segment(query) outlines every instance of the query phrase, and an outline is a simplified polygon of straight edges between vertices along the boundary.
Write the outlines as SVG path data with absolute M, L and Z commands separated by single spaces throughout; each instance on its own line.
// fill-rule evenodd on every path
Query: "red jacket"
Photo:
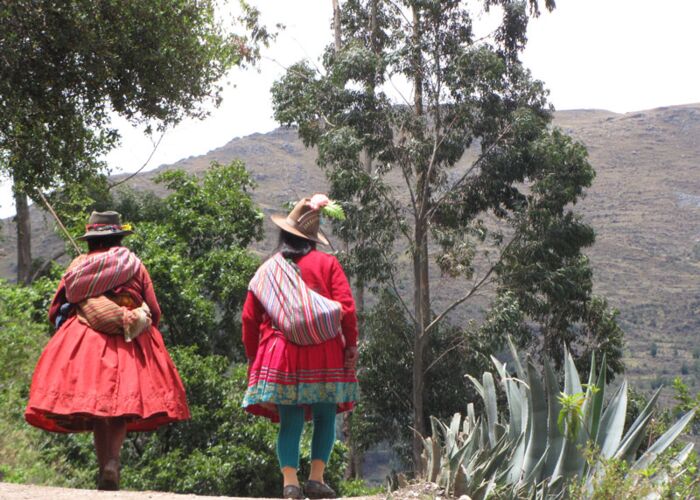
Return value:
M 341 326 L 346 346 L 356 346 L 358 335 L 355 305 L 350 286 L 346 276 L 338 260 L 333 256 L 313 249 L 311 252 L 295 261 L 301 271 L 302 278 L 309 288 L 326 297 L 341 303 L 343 313 Z M 249 291 L 243 307 L 242 316 L 242 334 L 247 358 L 252 361 L 255 357 L 259 343 L 275 333 L 270 320 L 263 307 L 251 291 Z

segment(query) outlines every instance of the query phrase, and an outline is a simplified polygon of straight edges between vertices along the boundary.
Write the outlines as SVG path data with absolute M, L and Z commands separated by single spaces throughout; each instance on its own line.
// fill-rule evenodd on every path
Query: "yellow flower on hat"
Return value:
M 123 224 L 121 225 L 121 229 L 126 231 L 130 231 L 133 229 L 131 224 L 129 223 L 125 224 Z

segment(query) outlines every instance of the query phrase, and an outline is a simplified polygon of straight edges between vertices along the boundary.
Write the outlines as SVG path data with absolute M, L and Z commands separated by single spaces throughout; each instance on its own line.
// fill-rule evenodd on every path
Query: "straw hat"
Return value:
M 108 236 L 121 235 L 125 236 L 133 233 L 130 224 L 122 225 L 121 221 L 121 217 L 119 213 L 114 211 L 99 212 L 93 211 L 89 218 L 85 234 L 77 238 L 79 240 L 85 240 Z
M 274 223 L 283 230 L 300 237 L 325 245 L 329 245 L 328 241 L 320 232 L 320 208 L 313 208 L 311 203 L 312 199 L 307 197 L 300 200 L 288 215 L 272 215 L 271 218 Z

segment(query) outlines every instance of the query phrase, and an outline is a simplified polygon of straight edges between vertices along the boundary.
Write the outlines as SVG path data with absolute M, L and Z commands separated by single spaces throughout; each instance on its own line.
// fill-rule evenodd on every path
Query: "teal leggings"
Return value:
M 288 467 L 299 468 L 299 454 L 300 440 L 304 424 L 304 407 L 293 405 L 277 405 L 280 418 L 280 423 L 277 444 L 277 452 L 280 468 Z M 316 403 L 311 405 L 314 425 L 311 447 L 311 460 L 319 459 L 327 464 L 335 441 L 335 425 L 336 403 Z

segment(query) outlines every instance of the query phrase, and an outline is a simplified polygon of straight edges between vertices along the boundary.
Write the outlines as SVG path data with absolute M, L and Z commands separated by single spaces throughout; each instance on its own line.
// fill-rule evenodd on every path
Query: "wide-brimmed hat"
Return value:
M 79 240 L 85 240 L 102 237 L 120 235 L 125 236 L 133 233 L 129 224 L 122 225 L 121 221 L 121 217 L 119 213 L 114 211 L 99 212 L 93 211 L 89 218 L 85 234 L 77 238 Z
M 311 198 L 306 197 L 300 200 L 288 215 L 272 215 L 271 220 L 279 227 L 285 231 L 300 237 L 325 245 L 329 245 L 328 241 L 320 231 L 320 209 L 312 207 L 311 203 Z

